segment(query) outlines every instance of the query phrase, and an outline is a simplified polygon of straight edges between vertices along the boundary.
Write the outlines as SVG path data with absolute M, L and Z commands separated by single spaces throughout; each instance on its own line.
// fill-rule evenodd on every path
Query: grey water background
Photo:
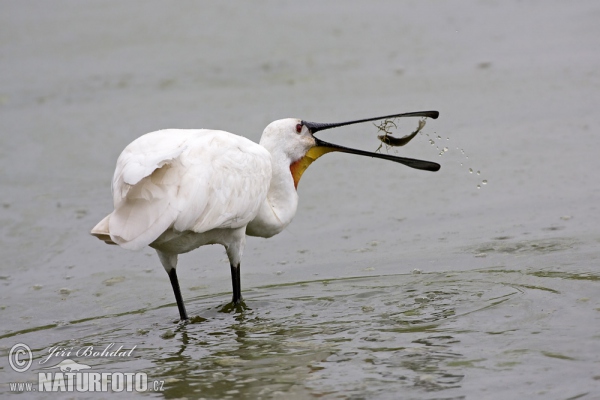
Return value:
M 2 396 L 45 397 L 39 393 L 11 393 L 9 382 L 35 381 L 50 347 L 137 346 L 131 358 L 76 358 L 100 372 L 145 372 L 151 380 L 163 381 L 165 391 L 139 394 L 165 398 L 397 398 L 414 399 L 600 399 L 599 203 L 600 94 L 600 5 L 593 1 L 449 1 L 279 2 L 2 1 L 0 5 L 0 392 Z M 119 151 L 141 134 L 163 128 L 218 128 L 257 140 L 269 121 L 290 116 L 325 123 L 429 108 L 441 111 L 406 148 L 381 150 L 442 163 L 441 172 L 428 173 L 385 162 L 339 154 L 326 155 L 308 168 L 299 185 L 300 205 L 295 220 L 283 233 L 269 240 L 249 238 L 242 264 L 242 288 L 249 309 L 242 313 L 219 312 L 231 297 L 229 270 L 223 249 L 211 245 L 180 257 L 178 272 L 192 323 L 180 327 L 168 278 L 152 249 L 130 252 L 106 245 L 87 234 L 93 225 L 111 210 L 110 180 Z M 377 128 L 365 124 L 322 132 L 323 140 L 375 151 Z M 15 343 L 27 343 L 34 352 L 33 368 L 24 374 L 12 371 L 6 358 Z M 102 398 L 107 394 L 71 393 L 59 397 Z M 413 131 L 416 120 L 402 122 L 398 135 Z

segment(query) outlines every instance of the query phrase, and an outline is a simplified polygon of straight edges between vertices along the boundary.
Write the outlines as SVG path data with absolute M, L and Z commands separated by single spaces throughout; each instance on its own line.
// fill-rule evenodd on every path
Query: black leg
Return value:
M 238 305 L 242 300 L 241 290 L 240 267 L 240 263 L 236 266 L 230 265 L 231 269 L 231 273 L 233 289 L 233 300 L 232 300 L 234 305 Z
M 176 268 L 172 268 L 168 274 L 170 279 L 171 283 L 175 296 L 180 315 L 181 321 L 187 320 L 188 318 L 185 307 L 182 297 L 180 288 L 176 272 Z

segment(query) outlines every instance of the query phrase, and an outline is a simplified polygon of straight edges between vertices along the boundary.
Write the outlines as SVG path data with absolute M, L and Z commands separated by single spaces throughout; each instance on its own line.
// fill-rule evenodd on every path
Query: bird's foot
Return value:
M 178 327 L 182 327 L 187 325 L 190 324 L 199 324 L 204 322 L 208 320 L 207 319 L 199 316 L 191 316 L 191 317 L 184 319 L 180 319 L 173 321 L 173 323 L 178 325 Z
M 184 326 L 188 324 L 190 320 L 187 318 L 185 319 L 178 319 L 173 321 L 173 323 L 178 325 L 179 326 Z
M 240 300 L 230 302 L 221 308 L 220 312 L 227 313 L 241 313 L 250 308 L 246 305 L 246 304 L 243 299 L 238 299 Z

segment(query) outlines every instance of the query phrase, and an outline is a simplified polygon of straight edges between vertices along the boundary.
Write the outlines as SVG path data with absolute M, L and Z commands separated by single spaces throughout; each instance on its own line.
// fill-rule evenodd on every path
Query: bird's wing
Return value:
M 113 241 L 125 248 L 138 249 L 151 243 L 169 228 L 181 231 L 205 232 L 216 228 L 237 228 L 245 225 L 254 218 L 267 193 L 271 176 L 270 154 L 262 147 L 242 137 L 221 131 L 199 130 L 164 130 L 145 135 L 130 144 L 119 157 L 113 181 L 113 196 L 115 208 L 109 219 L 109 232 Z
M 112 184 L 113 198 L 115 206 L 125 199 L 130 188 L 140 182 L 143 178 L 147 177 L 157 169 L 169 163 L 181 155 L 181 154 L 187 147 L 187 143 L 188 135 L 182 134 L 183 132 L 179 130 L 161 130 L 144 135 L 135 140 L 126 147 L 118 158 Z

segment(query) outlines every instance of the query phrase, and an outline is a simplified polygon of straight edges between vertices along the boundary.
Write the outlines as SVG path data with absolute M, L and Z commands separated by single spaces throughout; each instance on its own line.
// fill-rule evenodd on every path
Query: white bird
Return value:
M 298 203 L 297 185 L 303 173 L 313 161 L 325 153 L 337 151 L 395 161 L 417 169 L 436 171 L 441 167 L 436 163 L 353 149 L 325 142 L 313 136 L 317 131 L 356 123 L 408 116 L 438 118 L 438 111 L 424 111 L 335 123 L 314 123 L 292 118 L 274 121 L 265 128 L 259 144 L 225 131 L 201 129 L 167 129 L 149 133 L 140 137 L 127 146 L 118 158 L 112 184 L 114 211 L 103 219 L 92 229 L 91 234 L 110 244 L 116 244 L 126 249 L 137 250 L 147 246 L 154 248 L 171 281 L 181 320 L 188 319 L 176 273 L 178 255 L 208 244 L 224 245 L 230 264 L 233 288 L 233 304 L 238 305 L 242 301 L 240 277 L 240 264 L 246 235 L 269 238 L 279 233 L 293 220 Z

